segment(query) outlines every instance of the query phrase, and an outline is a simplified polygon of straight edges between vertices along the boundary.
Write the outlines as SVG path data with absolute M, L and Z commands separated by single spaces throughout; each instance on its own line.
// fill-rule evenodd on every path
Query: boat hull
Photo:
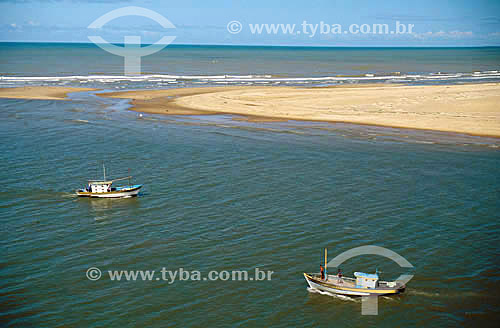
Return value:
M 397 288 L 390 288 L 392 289 L 385 288 L 377 288 L 373 289 L 363 288 L 350 287 L 346 286 L 339 286 L 338 284 L 334 284 L 329 281 L 324 281 L 304 272 L 304 276 L 309 286 L 314 289 L 331 293 L 352 296 L 362 296 L 379 295 L 377 296 L 386 295 L 397 294 L 404 291 L 404 286 L 400 286 Z
M 126 188 L 113 191 L 109 192 L 103 192 L 99 193 L 95 192 L 90 192 L 81 190 L 77 190 L 76 193 L 79 197 L 102 198 L 121 198 L 136 197 L 138 194 L 142 186 L 136 186 L 132 188 Z

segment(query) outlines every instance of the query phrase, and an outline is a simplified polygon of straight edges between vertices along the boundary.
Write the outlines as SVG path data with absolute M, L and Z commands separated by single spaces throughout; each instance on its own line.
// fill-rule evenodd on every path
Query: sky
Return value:
M 281 46 L 500 46 L 500 0 L 417 0 L 413 1 L 393 0 L 298 1 L 294 0 L 281 1 L 265 0 L 242 1 L 192 0 L 157 0 L 135 1 L 101 0 L 82 1 L 78 0 L 26 0 L 22 1 L 0 0 L 0 41 L 69 42 L 90 42 L 87 37 L 97 35 L 109 42 L 123 42 L 125 36 L 139 36 L 142 43 L 153 43 L 165 36 L 175 36 L 174 44 L 272 45 Z M 165 28 L 150 18 L 135 16 L 126 16 L 113 19 L 98 29 L 88 29 L 89 25 L 101 16 L 113 10 L 129 6 L 136 6 L 151 10 L 164 17 L 173 24 L 176 28 Z M 366 31 L 373 32 L 374 24 L 387 24 L 387 33 L 362 33 L 359 29 L 363 24 Z M 276 24 L 277 32 L 267 32 L 266 27 L 258 34 L 258 24 Z M 397 22 L 407 30 L 412 23 L 412 33 L 396 33 Z M 289 24 L 289 29 L 284 31 L 278 24 Z

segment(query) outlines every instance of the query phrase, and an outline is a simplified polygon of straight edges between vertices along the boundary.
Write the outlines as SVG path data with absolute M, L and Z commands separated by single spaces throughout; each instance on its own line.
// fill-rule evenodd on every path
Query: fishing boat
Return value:
M 373 274 L 360 272 L 354 272 L 354 278 L 341 276 L 341 274 L 337 275 L 330 275 L 326 273 L 327 263 L 327 254 L 325 248 L 325 271 L 323 274 L 319 273 L 304 273 L 304 276 L 310 288 L 321 291 L 344 295 L 353 296 L 388 295 L 402 293 L 405 289 L 405 284 L 397 281 L 391 282 L 379 280 L 378 272 Z
M 85 188 L 76 190 L 76 194 L 80 197 L 105 198 L 126 198 L 133 197 L 137 196 L 142 186 L 143 185 L 131 185 L 130 182 L 131 176 L 109 180 L 106 179 L 106 170 L 103 164 L 103 180 L 89 180 L 88 184 Z M 129 179 L 129 185 L 122 186 L 118 187 L 112 187 L 112 184 L 117 181 L 126 180 L 124 179 Z

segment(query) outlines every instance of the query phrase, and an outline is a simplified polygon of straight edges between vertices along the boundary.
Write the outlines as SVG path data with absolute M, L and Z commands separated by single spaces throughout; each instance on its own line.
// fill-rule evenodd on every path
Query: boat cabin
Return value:
M 111 185 L 113 181 L 89 181 L 89 183 L 86 190 L 94 193 L 102 193 L 111 191 Z
M 378 274 L 371 274 L 360 272 L 354 272 L 354 276 L 356 277 L 356 287 L 359 288 L 371 288 L 373 289 L 378 287 L 378 282 L 379 278 Z

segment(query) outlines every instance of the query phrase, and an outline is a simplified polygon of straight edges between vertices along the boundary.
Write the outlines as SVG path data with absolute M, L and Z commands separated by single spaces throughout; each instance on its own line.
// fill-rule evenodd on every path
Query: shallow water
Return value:
M 1 320 L 16 326 L 293 326 L 450 326 L 474 324 L 489 325 L 498 315 L 499 191 L 499 140 L 442 133 L 323 123 L 254 123 L 235 121 L 229 116 L 183 117 L 142 116 L 125 110 L 125 101 L 99 98 L 86 94 L 75 96 L 73 101 L 0 100 L 1 176 L 0 206 L 2 211 L 0 282 Z M 394 250 L 414 265 L 414 276 L 403 295 L 379 299 L 379 316 L 361 316 L 360 300 L 325 295 L 309 291 L 301 273 L 318 271 L 326 246 L 331 257 L 361 245 L 377 245 Z M 180 268 L 207 273 L 212 270 L 271 270 L 275 272 L 270 281 L 112 281 L 105 277 L 105 270 L 159 270 L 164 267 L 171 271 Z M 103 161 L 110 176 L 134 175 L 133 182 L 145 184 L 139 198 L 115 200 L 75 198 L 72 191 L 86 183 L 86 179 L 100 177 Z M 376 256 L 356 257 L 343 264 L 344 273 L 382 271 L 383 278 L 394 279 L 403 271 L 389 259 Z M 102 269 L 103 277 L 96 282 L 86 279 L 86 270 L 92 266 Z

